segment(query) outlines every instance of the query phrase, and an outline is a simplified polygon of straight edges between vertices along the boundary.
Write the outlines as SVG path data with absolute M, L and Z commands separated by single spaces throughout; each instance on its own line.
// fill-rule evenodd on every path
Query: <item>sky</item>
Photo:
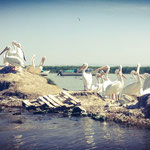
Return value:
M 142 66 L 150 66 L 149 56 L 150 48 L 150 2 L 145 0 L 4 0 L 0 0 L 0 52 L 7 46 L 12 46 L 11 43 L 15 40 L 21 44 L 27 60 L 26 65 L 31 64 L 30 59 L 34 53 L 36 56 L 35 63 L 39 66 L 42 56 L 46 56 L 45 66 L 46 65 L 54 66 L 55 65 L 82 65 L 85 61 L 90 65 L 102 66 L 107 64 L 111 66 L 121 65 L 128 66 L 133 66 L 140 62 Z M 3 62 L 3 57 L 0 55 L 0 66 Z

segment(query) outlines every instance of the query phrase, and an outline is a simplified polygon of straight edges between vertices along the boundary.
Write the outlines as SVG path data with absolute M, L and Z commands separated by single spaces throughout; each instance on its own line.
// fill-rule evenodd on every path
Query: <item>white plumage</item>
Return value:
M 126 78 L 125 75 L 122 74 L 122 68 L 121 64 L 118 71 L 118 68 L 115 72 L 116 76 L 117 76 L 118 80 L 111 83 L 107 86 L 105 92 L 105 96 L 107 96 L 111 97 L 112 95 L 112 99 L 114 99 L 114 95 L 117 101 L 119 97 L 119 94 L 121 91 L 124 85 L 124 81 L 122 77 L 122 75 L 125 79 Z
M 140 73 L 139 75 L 139 71 L 141 66 L 139 63 L 137 66 L 137 71 L 132 73 L 137 76 L 137 80 L 134 82 L 127 85 L 122 91 L 122 96 L 124 94 L 129 95 L 133 96 L 131 95 L 137 95 L 135 96 L 139 95 L 140 91 L 142 87 L 142 83 Z
M 92 74 L 90 72 L 86 72 L 86 70 L 88 68 L 88 64 L 87 63 L 84 63 L 81 68 L 78 70 L 78 72 L 82 71 L 82 79 L 83 79 L 83 84 L 84 84 L 84 90 L 91 90 L 92 87 Z M 82 70 L 83 70 L 83 71 Z
M 6 53 L 4 55 L 3 59 L 3 63 L 6 65 L 19 66 L 23 66 L 24 68 L 24 59 L 22 58 L 25 58 L 23 51 L 24 50 L 18 49 L 17 45 L 16 47 L 16 43 L 14 40 L 12 43 L 13 49 L 9 48 L 11 47 L 6 47 L 0 54 L 1 56 L 5 51 Z
M 103 95 L 105 95 L 105 91 L 107 86 L 113 82 L 109 79 L 108 75 L 110 70 L 110 66 L 108 65 L 105 66 L 101 67 L 95 70 L 96 71 L 106 70 L 105 76 L 105 80 L 103 84 Z
M 43 68 L 44 63 L 46 58 L 46 56 L 43 56 L 41 60 L 40 65 L 38 66 L 35 65 L 35 55 L 33 55 L 31 59 L 31 65 L 27 67 L 27 71 L 34 74 L 40 74 Z
M 143 87 L 143 91 L 150 88 L 150 75 L 149 75 L 144 82 Z
M 99 93 L 102 93 L 103 87 L 103 80 L 102 75 L 103 77 L 104 73 L 102 70 L 101 73 L 96 73 L 96 77 L 97 83 L 93 85 L 92 86 L 92 91 Z M 100 79 L 99 78 L 101 78 L 101 82 Z

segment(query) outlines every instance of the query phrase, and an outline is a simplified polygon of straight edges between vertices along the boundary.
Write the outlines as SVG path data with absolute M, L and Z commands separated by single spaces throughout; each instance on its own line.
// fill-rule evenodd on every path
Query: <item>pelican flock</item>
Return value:
M 115 71 L 115 73 L 117 80 L 113 81 L 109 78 L 110 66 L 108 65 L 103 66 L 97 69 L 93 72 L 87 72 L 88 67 L 88 63 L 84 63 L 78 71 L 78 73 L 82 71 L 82 77 L 84 88 L 84 90 L 88 91 L 92 91 L 98 93 L 107 98 L 115 99 L 117 100 L 124 95 L 137 96 L 143 95 L 146 94 L 150 94 L 150 74 L 146 73 L 144 73 L 143 77 L 140 73 L 140 69 L 141 65 L 139 63 L 137 66 L 137 70 L 132 70 L 130 74 L 131 74 L 134 80 L 132 83 L 130 83 L 124 87 L 124 82 L 123 78 L 127 79 L 125 75 L 123 74 L 121 65 L 118 67 L 120 68 Z M 12 43 L 12 47 L 8 46 L 0 53 L 1 56 L 4 52 L 3 60 L 3 64 L 6 66 L 13 66 L 18 71 L 17 67 L 22 69 L 22 67 L 25 67 L 26 58 L 25 57 L 24 52 L 20 43 L 13 41 Z M 35 55 L 33 55 L 31 59 L 31 65 L 27 66 L 26 69 L 28 71 L 35 74 L 41 74 L 46 57 L 44 56 L 43 56 L 39 65 L 40 66 L 35 66 Z M 93 84 L 93 78 L 92 74 L 94 73 L 96 78 L 97 83 Z
M 124 82 L 123 78 L 127 79 L 127 77 L 123 74 L 122 69 L 122 65 L 119 66 L 119 69 L 116 69 L 115 73 L 117 80 L 113 81 L 109 78 L 110 66 L 108 65 L 98 68 L 93 72 L 86 72 L 87 67 L 88 69 L 88 64 L 86 63 L 84 63 L 78 72 L 82 71 L 82 76 L 84 88 L 84 90 L 97 92 L 98 93 L 102 95 L 103 97 L 112 99 L 119 100 L 119 98 L 123 98 L 124 95 L 135 96 L 140 96 L 146 94 L 150 94 L 150 74 L 146 73 L 145 73 L 142 75 L 140 75 L 140 70 L 141 64 L 137 64 L 137 68 L 136 71 L 134 70 L 133 69 L 130 73 L 133 79 L 134 79 L 132 83 L 130 83 L 125 86 L 124 87 Z M 93 84 L 93 79 L 92 74 L 95 73 L 96 73 L 96 77 L 97 83 L 95 84 Z M 98 79 L 101 78 L 101 81 Z M 97 73 L 100 72 L 102 73 Z M 144 80 L 144 84 L 143 82 Z

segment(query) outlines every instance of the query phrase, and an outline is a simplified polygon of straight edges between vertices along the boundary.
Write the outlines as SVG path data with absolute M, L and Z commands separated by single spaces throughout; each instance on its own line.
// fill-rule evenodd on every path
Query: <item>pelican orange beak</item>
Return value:
M 10 47 L 6 47 L 0 54 L 1 55 L 6 51 L 10 49 Z
M 85 67 L 86 69 L 86 65 L 83 64 L 81 68 L 77 71 L 77 73 L 81 72 Z
M 122 78 L 123 76 L 126 80 L 128 78 L 123 74 L 122 73 Z
M 108 68 L 108 66 L 105 66 L 101 67 L 95 70 L 95 71 L 99 72 L 97 71 L 103 70 L 107 70 Z
M 98 78 L 103 76 L 105 73 L 104 71 L 101 71 L 101 73 L 97 75 Z
M 141 75 L 140 74 L 140 78 L 144 80 L 146 79 Z

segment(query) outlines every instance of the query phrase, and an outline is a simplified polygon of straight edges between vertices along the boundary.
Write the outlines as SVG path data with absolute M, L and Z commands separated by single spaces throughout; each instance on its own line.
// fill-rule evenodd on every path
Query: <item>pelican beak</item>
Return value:
M 123 76 L 126 80 L 128 78 L 123 74 L 122 73 L 122 78 Z
M 144 80 L 146 79 L 141 75 L 140 74 L 140 78 Z
M 97 70 L 97 72 L 101 70 L 105 70 L 109 68 L 106 66 L 102 66 L 104 67 L 101 67 L 95 70 L 96 72 Z
M 85 65 L 81 65 L 83 66 L 76 72 L 78 73 L 82 71 L 86 66 Z
M 9 50 L 9 47 L 6 47 L 0 54 L 1 56 L 5 51 Z

